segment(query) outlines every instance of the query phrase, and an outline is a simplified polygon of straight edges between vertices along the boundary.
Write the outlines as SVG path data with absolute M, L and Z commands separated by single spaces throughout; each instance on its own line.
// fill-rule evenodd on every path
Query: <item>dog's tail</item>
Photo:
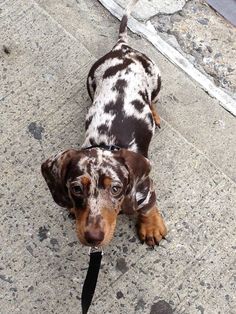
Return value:
M 119 36 L 118 40 L 121 42 L 127 42 L 127 27 L 128 19 L 130 15 L 132 10 L 135 5 L 139 0 L 130 0 L 126 8 L 126 11 L 122 18 L 120 25 L 119 32 Z

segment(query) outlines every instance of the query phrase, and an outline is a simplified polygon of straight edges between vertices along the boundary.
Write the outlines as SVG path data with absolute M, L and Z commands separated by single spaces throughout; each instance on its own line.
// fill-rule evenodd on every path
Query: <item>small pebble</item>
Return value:
M 199 23 L 203 25 L 208 25 L 209 19 L 205 18 L 201 18 L 203 19 L 199 19 L 197 20 L 198 22 Z

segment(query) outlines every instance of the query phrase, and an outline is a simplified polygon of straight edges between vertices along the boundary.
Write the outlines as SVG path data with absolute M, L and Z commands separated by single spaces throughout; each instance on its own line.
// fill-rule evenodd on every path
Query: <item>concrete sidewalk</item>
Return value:
M 0 31 L 1 37 L 0 50 L 0 128 L 2 152 L 1 156 L 0 225 L 0 313 L 38 313 L 81 313 L 80 302 L 81 290 L 88 264 L 87 249 L 78 243 L 74 229 L 74 221 L 69 218 L 67 212 L 54 204 L 40 172 L 41 161 L 52 154 L 70 147 L 77 148 L 83 142 L 85 116 L 90 103 L 86 88 L 86 77 L 92 63 L 111 48 L 116 41 L 119 24 L 96 0 L 0 0 Z M 160 314 L 179 313 L 236 314 L 236 287 L 235 283 L 236 269 L 236 162 L 236 120 L 213 99 L 204 92 L 182 72 L 167 61 L 148 43 L 138 36 L 130 34 L 130 45 L 146 53 L 159 64 L 162 73 L 163 83 L 158 110 L 162 119 L 162 129 L 157 131 L 151 146 L 152 173 L 156 186 L 159 206 L 165 218 L 169 231 L 167 239 L 154 252 L 139 243 L 135 231 L 135 220 L 120 215 L 114 239 L 106 250 L 94 300 L 90 313 L 107 313 L 118 314 L 135 313 Z

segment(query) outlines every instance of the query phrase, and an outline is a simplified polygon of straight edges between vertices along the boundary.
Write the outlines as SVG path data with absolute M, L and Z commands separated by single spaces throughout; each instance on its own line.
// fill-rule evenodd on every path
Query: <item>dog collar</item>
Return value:
M 84 283 L 82 291 L 81 303 L 82 305 L 82 314 L 87 314 L 89 308 L 91 304 L 96 286 L 101 263 L 102 255 L 103 257 L 103 252 L 102 248 L 98 247 L 90 247 L 89 252 L 90 257 L 89 266 L 86 277 Z
M 92 145 L 88 147 L 85 148 L 85 150 L 91 149 L 94 148 L 100 148 L 104 150 L 114 151 L 119 150 L 122 148 L 116 145 L 111 145 L 101 144 L 99 145 Z

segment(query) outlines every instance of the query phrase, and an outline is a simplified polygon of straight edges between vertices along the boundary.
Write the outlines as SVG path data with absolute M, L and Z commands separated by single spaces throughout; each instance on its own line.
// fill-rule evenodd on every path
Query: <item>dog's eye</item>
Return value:
M 120 185 L 115 185 L 111 186 L 111 193 L 115 196 L 119 194 L 121 192 L 122 188 Z
M 83 193 L 83 189 L 82 185 L 75 185 L 71 187 L 71 190 L 73 194 L 78 195 L 82 195 Z

